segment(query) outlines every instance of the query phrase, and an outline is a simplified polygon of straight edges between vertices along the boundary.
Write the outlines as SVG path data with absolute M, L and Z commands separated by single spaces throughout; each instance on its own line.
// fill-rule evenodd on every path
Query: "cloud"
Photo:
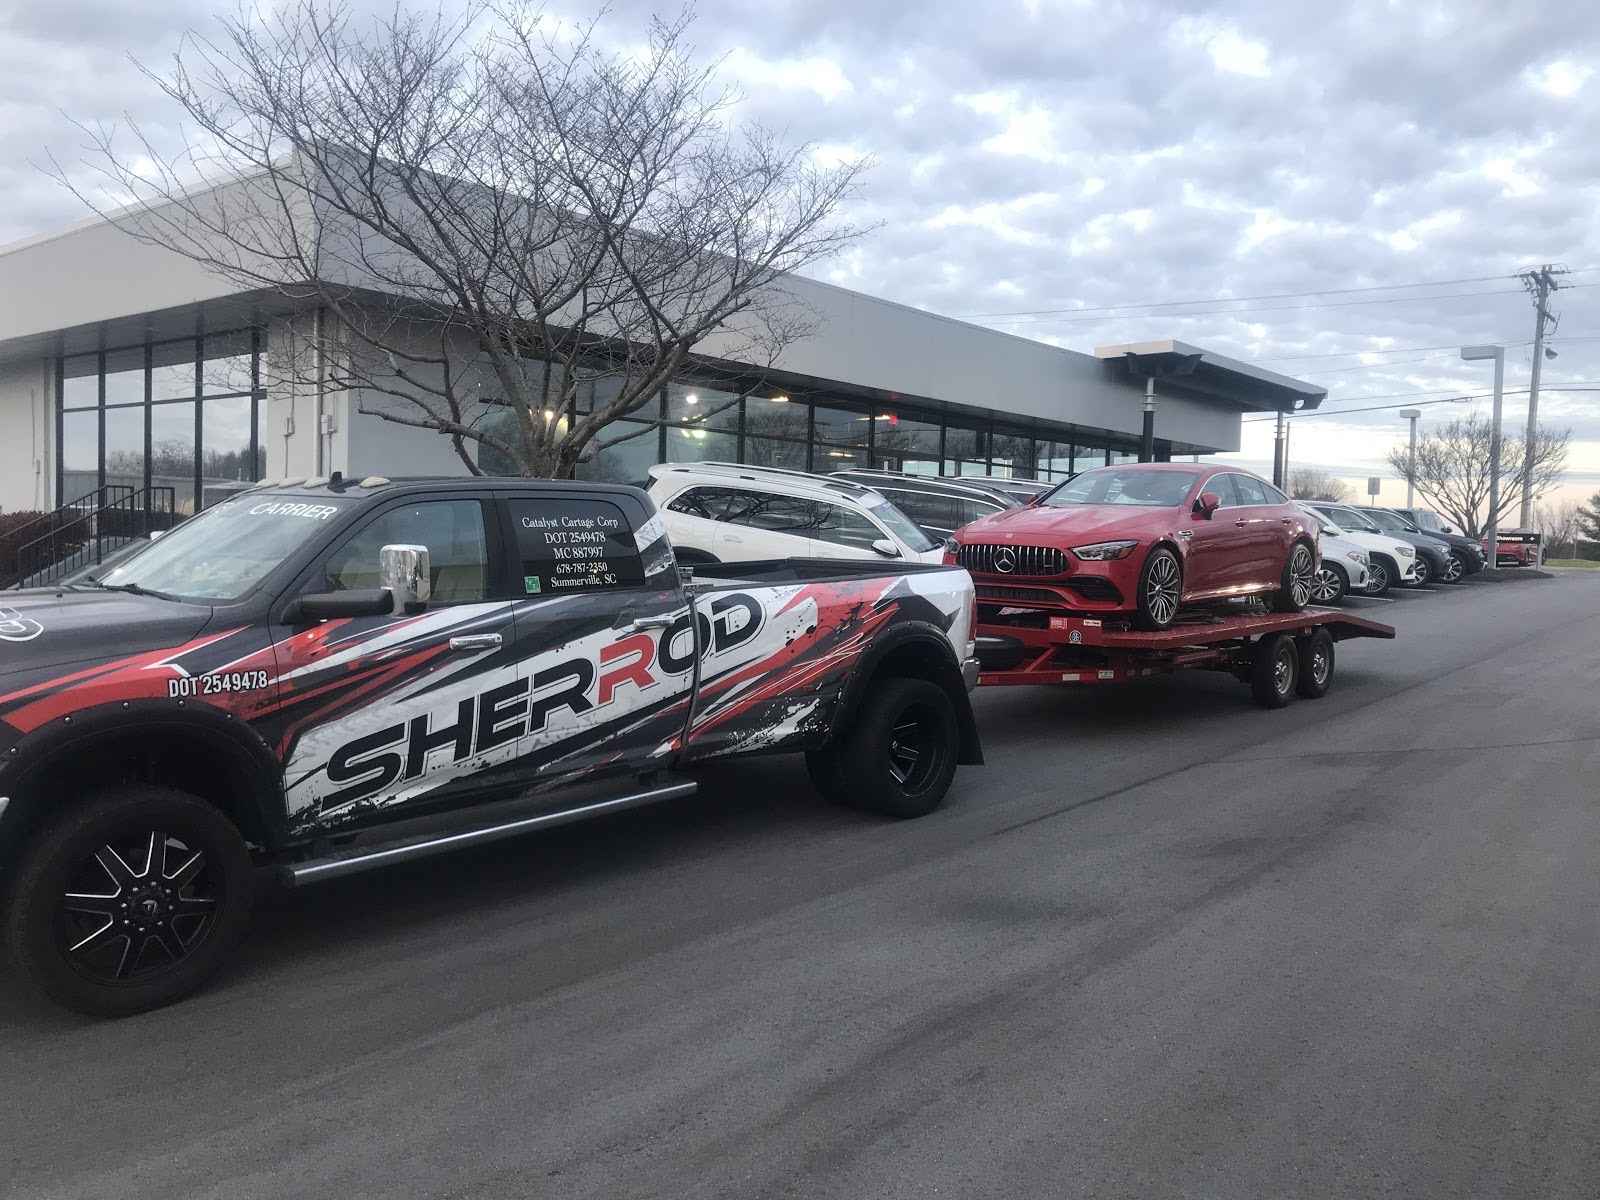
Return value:
M 1172 336 L 1327 383 L 1329 411 L 1368 407 L 1395 393 L 1484 391 L 1488 373 L 1451 356 L 1452 346 L 1496 340 L 1510 345 L 1507 388 L 1526 387 L 1533 312 L 1514 272 L 1544 261 L 1575 268 L 1555 303 L 1562 316 L 1549 385 L 1600 383 L 1600 91 L 1600 12 L 1591 1 L 1295 4 L 1272 0 L 1004 0 L 976 7 L 953 0 L 799 0 L 756 6 L 737 0 L 700 0 L 695 39 L 744 95 L 738 114 L 820 146 L 824 158 L 868 153 L 878 161 L 852 216 L 882 225 L 875 235 L 818 274 L 850 287 L 1075 348 Z M 88 124 L 133 117 L 178 139 L 169 109 L 127 57 L 159 62 L 190 28 L 212 27 L 211 6 L 192 0 L 133 8 L 108 0 L 57 0 L 0 15 L 0 240 L 29 235 L 83 216 L 75 200 L 28 165 L 50 152 L 70 160 L 82 139 L 60 110 Z M 1306 420 L 1303 440 L 1318 439 L 1357 473 L 1374 468 L 1403 425 L 1388 412 Z M 1600 393 L 1554 394 L 1542 411 L 1600 447 Z M 621 45 L 634 44 L 656 0 L 617 0 L 601 30 Z M 1105 306 L 1255 296 L 1278 299 L 1105 312 Z M 591 5 L 553 0 L 552 14 L 582 19 Z M 1507 422 L 1519 420 L 1526 399 L 1507 397 Z M 1470 281 L 1423 289 L 1395 286 L 1437 280 Z M 1393 288 L 1338 296 L 1329 289 Z

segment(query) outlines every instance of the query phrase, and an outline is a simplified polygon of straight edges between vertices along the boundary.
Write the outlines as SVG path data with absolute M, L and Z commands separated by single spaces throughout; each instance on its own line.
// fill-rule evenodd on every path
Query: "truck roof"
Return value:
M 342 478 L 337 472 L 329 477 L 292 477 L 262 481 L 238 494 L 251 495 L 263 493 L 305 495 L 339 495 L 357 498 L 430 491 L 439 489 L 496 491 L 515 490 L 531 487 L 540 489 L 579 490 L 589 494 L 606 493 L 626 495 L 638 499 L 643 495 L 642 490 L 628 485 L 588 481 L 498 476 L 424 476 L 402 477 L 365 476 L 359 479 Z

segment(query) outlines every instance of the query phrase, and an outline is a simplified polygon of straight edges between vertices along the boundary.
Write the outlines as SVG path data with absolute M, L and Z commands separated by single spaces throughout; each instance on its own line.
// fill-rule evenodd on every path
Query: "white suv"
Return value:
M 650 467 L 650 492 L 681 564 L 798 558 L 902 559 L 913 562 L 943 562 L 944 545 L 934 540 L 882 495 L 867 487 L 805 473 L 727 463 L 701 462 Z

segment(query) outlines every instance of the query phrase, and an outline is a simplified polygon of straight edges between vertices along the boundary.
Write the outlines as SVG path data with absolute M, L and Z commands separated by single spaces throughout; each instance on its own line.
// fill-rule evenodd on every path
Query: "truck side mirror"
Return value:
M 403 544 L 384 545 L 379 552 L 379 586 L 393 596 L 393 612 L 417 612 L 425 608 L 431 597 L 430 555 L 426 546 Z
M 1220 494 L 1208 491 L 1201 493 L 1195 502 L 1193 510 L 1194 514 L 1209 520 L 1220 506 Z

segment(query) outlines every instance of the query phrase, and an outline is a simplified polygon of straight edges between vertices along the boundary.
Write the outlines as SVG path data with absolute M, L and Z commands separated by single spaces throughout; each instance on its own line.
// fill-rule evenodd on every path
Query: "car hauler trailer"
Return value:
M 1335 610 L 1309 609 L 1293 614 L 1246 613 L 1242 615 L 1203 613 L 1182 616 L 1170 629 L 1149 633 L 1095 618 L 1039 613 L 1024 616 L 1028 623 L 978 625 L 979 686 L 1106 684 L 1194 668 L 1228 672 L 1248 684 L 1258 705 L 1280 708 L 1296 697 L 1321 698 L 1332 684 L 1336 642 L 1361 637 L 1393 639 L 1393 627 Z

